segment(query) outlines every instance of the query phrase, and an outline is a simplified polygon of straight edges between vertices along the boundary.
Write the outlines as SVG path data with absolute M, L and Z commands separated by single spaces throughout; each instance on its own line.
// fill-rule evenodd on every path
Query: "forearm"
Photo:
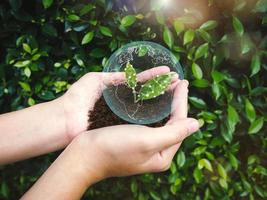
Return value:
M 94 164 L 95 162 L 93 152 L 86 155 L 86 159 L 85 156 L 84 151 L 82 146 L 85 146 L 84 143 L 82 134 L 73 140 L 73 141 L 64 151 L 54 162 L 41 177 L 32 187 L 21 199 L 47 199 L 51 200 L 56 199 L 63 199 L 67 200 L 80 199 L 88 187 L 94 183 L 100 180 L 100 176 L 96 172 L 101 170 Z M 88 159 L 91 159 L 90 166 L 88 166 Z
M 64 109 L 59 99 L 49 102 L 40 104 L 18 111 L 0 115 L 0 145 L 1 149 L 0 154 L 0 164 L 10 163 L 15 161 L 24 159 L 43 154 L 49 152 L 54 151 L 63 147 L 67 144 L 69 140 L 67 136 L 66 131 L 64 113 Z

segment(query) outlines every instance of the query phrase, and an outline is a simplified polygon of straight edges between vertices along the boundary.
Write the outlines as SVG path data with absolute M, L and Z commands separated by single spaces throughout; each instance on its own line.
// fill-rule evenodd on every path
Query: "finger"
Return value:
M 168 124 L 162 127 L 152 129 L 154 130 L 149 133 L 151 134 L 147 134 L 147 140 L 150 139 L 151 141 L 151 145 L 152 149 L 155 149 L 159 151 L 163 149 L 165 149 L 171 146 L 181 142 L 187 137 L 199 129 L 199 124 L 197 120 L 192 118 L 188 118 L 184 119 L 181 119 L 176 122 L 178 123 Z
M 175 155 L 177 151 L 181 145 L 183 143 L 178 143 L 174 145 L 169 147 L 168 148 L 161 151 L 159 153 L 162 157 L 164 159 L 170 162 L 171 162 L 171 161 Z
M 177 120 L 182 119 L 187 117 L 188 107 L 187 102 L 188 104 L 188 82 L 187 80 L 183 80 L 179 82 L 178 82 L 175 89 L 173 97 L 172 106 L 172 110 L 170 119 L 168 123 L 166 124 L 169 124 L 177 122 Z
M 124 72 L 102 72 L 102 81 L 105 86 L 114 85 L 118 85 L 124 83 L 126 79 L 125 74 Z M 165 74 L 169 72 L 171 72 L 170 71 L 169 67 L 165 66 L 158 66 L 160 67 L 155 67 L 148 70 L 146 70 L 138 74 L 137 75 L 137 80 L 140 82 L 144 82 L 150 79 L 151 79 L 157 75 Z M 175 78 L 178 76 L 174 76 Z
M 182 143 L 178 143 L 161 152 L 157 152 L 153 154 L 152 155 L 148 161 L 143 165 L 143 167 L 142 171 L 145 172 L 155 172 L 166 171 L 170 166 L 173 158 L 175 154 L 179 148 L 181 144 Z
M 125 78 L 125 73 L 123 72 L 103 72 L 101 73 L 102 77 L 102 81 L 104 86 L 117 85 L 124 83 L 126 79 Z
M 144 82 L 151 79 L 157 75 L 160 75 L 165 74 L 169 72 L 170 72 L 170 68 L 166 66 L 158 66 L 160 67 L 155 67 L 148 70 L 142 72 L 137 75 L 137 80 L 140 82 Z

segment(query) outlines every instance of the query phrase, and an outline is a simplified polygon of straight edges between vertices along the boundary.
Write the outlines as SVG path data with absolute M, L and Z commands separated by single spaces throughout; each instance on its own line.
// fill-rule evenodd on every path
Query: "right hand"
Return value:
M 82 163 L 78 163 L 83 169 L 84 176 L 89 183 L 96 182 L 108 177 L 133 175 L 148 172 L 158 172 L 166 170 L 169 168 L 172 160 L 183 140 L 191 134 L 199 129 L 199 125 L 197 119 L 187 118 L 187 114 L 188 82 L 184 80 L 178 82 L 175 89 L 172 107 L 172 114 L 170 119 L 165 126 L 157 128 L 152 128 L 139 125 L 122 125 L 114 126 L 92 130 L 84 133 L 75 138 L 69 148 L 76 147 Z

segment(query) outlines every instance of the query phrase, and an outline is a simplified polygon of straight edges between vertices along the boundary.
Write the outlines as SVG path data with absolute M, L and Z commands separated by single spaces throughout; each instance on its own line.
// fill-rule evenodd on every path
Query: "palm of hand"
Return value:
M 108 85 L 112 85 L 126 81 L 125 80 L 125 74 L 121 72 L 111 73 L 99 73 L 89 73 L 85 75 L 72 85 L 66 93 L 62 97 L 64 106 L 66 122 L 66 131 L 70 139 L 72 139 L 77 135 L 82 132 L 86 130 L 90 123 L 90 119 L 88 117 L 89 111 L 93 109 L 95 104 L 97 100 L 101 97 L 103 89 Z M 152 68 L 149 70 L 147 70 L 137 75 L 138 80 L 142 82 L 148 80 L 157 75 L 167 73 L 171 70 L 167 67 L 164 66 L 160 67 Z M 174 77 L 174 82 L 177 82 L 178 77 Z M 171 85 L 173 89 L 178 83 Z
M 93 110 L 95 104 L 97 100 L 101 97 L 102 91 L 102 83 L 100 73 L 89 73 L 84 75 L 81 79 L 72 85 L 66 93 L 62 96 L 65 112 L 67 133 L 70 138 L 71 139 L 80 133 L 86 130 L 88 126 L 89 119 L 88 118 L 89 110 Z

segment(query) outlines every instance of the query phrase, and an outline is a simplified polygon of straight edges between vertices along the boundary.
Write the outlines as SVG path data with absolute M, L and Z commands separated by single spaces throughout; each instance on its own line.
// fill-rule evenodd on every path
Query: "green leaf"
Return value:
M 136 87 L 137 83 L 137 77 L 136 72 L 132 65 L 128 62 L 126 65 L 126 67 L 124 68 L 126 79 L 126 80 L 128 87 L 132 88 L 133 90 Z
M 240 36 L 242 36 L 244 33 L 244 28 L 242 23 L 237 17 L 233 16 L 233 26 L 235 30 L 236 33 Z
M 112 32 L 108 27 L 104 26 L 100 26 L 99 29 L 100 27 L 100 32 L 104 35 L 110 37 L 112 37 Z
M 177 156 L 177 160 L 176 160 L 178 168 L 179 167 L 183 167 L 185 163 L 186 159 L 185 161 L 185 156 L 184 152 L 180 150 Z
M 80 11 L 80 16 L 82 16 L 88 13 L 96 7 L 91 4 L 86 4 L 88 5 L 83 6 L 81 10 Z
M 239 116 L 235 108 L 229 104 L 227 110 L 227 121 L 231 132 L 232 130 L 232 133 L 235 129 L 236 124 L 239 122 Z
M 218 162 L 217 169 L 218 173 L 222 178 L 226 180 L 227 176 L 227 174 L 223 166 L 219 163 Z
M 212 85 L 212 92 L 215 98 L 215 100 L 218 100 L 221 95 L 221 91 L 220 87 L 218 83 L 214 82 Z
M 92 41 L 92 40 L 94 36 L 94 32 L 92 31 L 90 32 L 89 32 L 86 34 L 84 36 L 81 43 L 82 45 L 87 44 Z
M 49 8 L 53 3 L 53 0 L 42 0 L 43 5 L 45 9 Z
M 225 179 L 221 178 L 220 177 L 219 182 L 220 186 L 225 189 L 229 188 L 228 187 L 228 185 Z
M 145 46 L 140 46 L 138 52 L 138 56 L 141 57 L 145 56 L 147 54 L 148 50 L 149 49 Z
M 175 20 L 173 25 L 177 35 L 178 35 L 182 32 L 184 31 L 185 27 L 183 23 L 182 21 L 181 23 L 181 21 L 177 19 Z
M 165 23 L 165 19 L 163 13 L 160 11 L 156 11 L 155 14 L 157 22 L 161 25 L 164 25 Z
M 190 43 L 194 40 L 195 34 L 194 30 L 189 30 L 185 32 L 184 37 L 183 44 L 185 45 Z
M 200 29 L 205 30 L 206 31 L 211 30 L 217 27 L 218 26 L 218 22 L 214 20 L 210 20 L 201 25 Z
M 259 12 L 263 13 L 267 12 L 267 0 L 258 0 L 253 11 L 255 12 Z
M 79 16 L 74 14 L 71 14 L 67 16 L 67 19 L 72 22 L 74 22 L 80 20 L 80 17 Z
M 170 86 L 173 74 L 174 73 L 171 73 L 167 74 L 159 75 L 152 79 L 148 81 L 143 85 L 142 85 L 138 95 L 138 100 L 146 100 L 150 99 L 155 98 L 165 93 L 165 90 Z
M 162 199 L 158 193 L 154 191 L 150 191 L 149 193 L 153 200 L 161 200 Z
M 31 88 L 29 84 L 25 82 L 19 82 L 19 84 L 22 88 L 23 90 L 27 92 L 31 92 Z
M 25 67 L 27 68 L 24 68 L 24 74 L 29 78 L 31 75 L 31 69 L 30 71 L 29 67 Z
M 123 17 L 121 21 L 121 25 L 125 27 L 129 27 L 130 26 L 136 21 L 136 17 L 133 15 L 128 15 L 124 17 Z
M 14 66 L 19 68 L 27 66 L 32 62 L 30 60 L 26 60 L 24 61 L 17 61 L 14 65 Z
M 172 49 L 173 45 L 174 42 L 172 33 L 167 26 L 165 26 L 163 34 L 163 38 L 165 43 L 167 44 L 170 49 Z
M 245 101 L 245 105 L 246 115 L 249 121 L 252 122 L 256 119 L 256 113 L 254 107 L 249 100 L 250 99 L 246 99 Z
M 199 65 L 195 63 L 193 63 L 192 66 L 192 70 L 193 76 L 197 79 L 202 79 L 203 75 L 203 73 Z
M 236 157 L 231 153 L 229 153 L 229 159 L 231 164 L 236 171 L 238 168 L 238 161 Z
M 30 46 L 26 43 L 23 43 L 23 47 L 24 51 L 30 54 L 31 54 L 32 51 Z
M 219 83 L 225 79 L 227 77 L 222 73 L 218 71 L 214 70 L 211 72 L 212 79 L 213 79 L 215 83 Z
M 253 121 L 249 128 L 248 133 L 251 134 L 255 134 L 259 132 L 262 128 L 264 123 L 264 118 L 262 117 L 258 118 L 257 120 Z
M 199 160 L 198 163 L 198 168 L 201 169 L 204 167 L 205 168 L 211 172 L 213 172 L 212 166 L 209 160 L 208 160 L 204 158 L 204 159 Z
M 193 172 L 193 174 L 194 178 L 197 183 L 201 183 L 202 179 L 203 179 L 203 175 L 200 169 L 199 168 L 195 168 Z
M 1 197 L 2 196 L 6 199 L 8 199 L 10 195 L 10 191 L 8 186 L 5 181 L 2 180 L 1 183 L 1 189 L 0 187 L 1 191 L 0 189 L 1 193 Z
M 200 45 L 197 49 L 195 53 L 195 60 L 199 59 L 200 58 L 205 55 L 208 51 L 209 47 L 209 44 L 207 43 Z
M 28 100 L 28 105 L 31 106 L 35 105 L 35 100 L 33 98 L 29 97 Z
M 258 54 L 255 54 L 252 59 L 251 64 L 251 72 L 252 70 L 250 77 L 254 76 L 256 74 L 260 71 L 261 66 L 261 62 L 260 57 Z
M 189 97 L 189 101 L 192 105 L 193 103 L 193 106 L 199 109 L 206 109 L 207 107 L 206 103 L 201 99 L 197 97 Z
M 210 84 L 208 80 L 204 79 L 197 79 L 193 81 L 192 82 L 192 86 L 194 86 L 200 88 L 205 88 L 210 86 Z

